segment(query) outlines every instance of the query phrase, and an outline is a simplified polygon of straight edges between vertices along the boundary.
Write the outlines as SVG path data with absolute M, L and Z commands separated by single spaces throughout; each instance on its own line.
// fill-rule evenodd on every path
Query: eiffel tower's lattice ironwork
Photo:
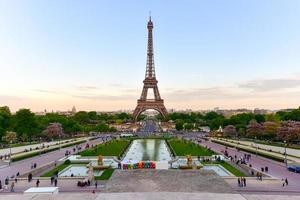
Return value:
M 145 78 L 143 82 L 144 84 L 141 96 L 140 95 L 140 99 L 137 100 L 137 105 L 134 111 L 133 115 L 135 119 L 136 120 L 141 113 L 146 110 L 151 109 L 157 110 L 164 118 L 168 114 L 166 109 L 164 105 L 164 101 L 161 97 L 158 88 L 157 84 L 158 82 L 156 79 L 154 62 L 153 49 L 153 36 L 152 32 L 153 28 L 153 23 L 151 20 L 151 16 L 147 25 L 148 31 L 148 36 L 147 57 L 147 61 Z M 147 98 L 148 92 L 149 89 L 153 89 L 154 97 L 154 99 L 149 99 Z

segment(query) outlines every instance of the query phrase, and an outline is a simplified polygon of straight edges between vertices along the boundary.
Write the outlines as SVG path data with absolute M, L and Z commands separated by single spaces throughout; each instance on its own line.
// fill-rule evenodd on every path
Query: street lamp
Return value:
M 39 152 L 40 150 L 40 156 L 41 154 L 42 150 L 42 146 L 41 142 L 42 144 L 41 140 L 42 138 L 40 136 L 39 140 L 40 138 L 40 148 Z
M 284 142 L 284 150 L 285 160 L 285 164 L 287 168 L 287 156 L 286 147 L 287 145 L 285 140 Z
M 256 156 L 257 158 L 258 145 L 256 142 L 257 137 L 255 135 L 255 140 L 256 152 Z
M 12 153 L 12 142 L 14 141 L 10 140 L 10 148 L 9 161 L 9 166 L 11 165 L 11 161 L 12 155 L 11 157 Z

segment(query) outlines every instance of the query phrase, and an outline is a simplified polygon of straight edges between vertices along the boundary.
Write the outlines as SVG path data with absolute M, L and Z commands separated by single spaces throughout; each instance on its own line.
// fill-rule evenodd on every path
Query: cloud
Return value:
M 56 94 L 62 94 L 65 93 L 60 91 L 54 90 L 50 90 L 40 89 L 37 89 L 33 90 L 33 91 L 41 93 Z
M 75 89 L 79 91 L 85 91 L 96 90 L 100 88 L 96 86 L 75 86 Z
M 271 79 L 253 80 L 249 81 L 244 83 L 238 84 L 238 87 L 243 88 L 250 89 L 255 92 L 268 92 L 277 90 L 282 90 L 294 88 L 300 86 L 300 79 L 293 79 L 283 78 L 281 79 Z
M 108 86 L 113 87 L 122 87 L 123 85 L 119 83 L 111 83 L 109 84 L 108 85 Z
M 91 95 L 71 95 L 72 97 L 85 99 L 92 100 L 97 100 L 102 101 L 100 100 L 116 101 L 131 100 L 137 98 L 135 95 L 120 95 L 116 96 L 108 95 L 93 95 L 89 94 Z

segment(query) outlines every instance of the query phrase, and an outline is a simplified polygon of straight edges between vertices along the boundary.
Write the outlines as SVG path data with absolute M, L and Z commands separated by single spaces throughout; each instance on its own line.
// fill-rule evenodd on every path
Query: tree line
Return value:
M 109 114 L 105 113 L 98 114 L 94 111 L 89 112 L 81 111 L 77 112 L 72 116 L 68 116 L 62 115 L 55 113 L 48 113 L 42 116 L 38 116 L 36 115 L 28 109 L 22 109 L 18 110 L 15 114 L 12 114 L 8 106 L 0 107 L 0 142 L 7 142 L 17 140 L 20 142 L 25 142 L 39 139 L 40 138 L 46 138 L 50 135 L 45 131 L 51 123 L 59 123 L 63 130 L 64 135 L 68 137 L 76 133 L 88 132 L 92 131 L 97 132 L 112 132 L 117 130 L 108 124 L 115 123 L 123 123 L 127 121 L 132 119 L 132 116 L 126 113 Z
M 300 140 L 300 108 L 289 111 L 281 111 L 271 114 L 264 114 L 244 113 L 233 115 L 227 119 L 223 115 L 213 111 L 205 114 L 193 112 L 191 113 L 183 113 L 177 112 L 169 114 L 168 119 L 175 122 L 175 126 L 177 130 L 200 130 L 200 127 L 207 126 L 212 130 L 217 130 L 220 126 L 224 128 L 223 131 L 225 136 L 234 137 L 244 137 L 261 139 L 266 140 L 293 142 L 298 143 Z

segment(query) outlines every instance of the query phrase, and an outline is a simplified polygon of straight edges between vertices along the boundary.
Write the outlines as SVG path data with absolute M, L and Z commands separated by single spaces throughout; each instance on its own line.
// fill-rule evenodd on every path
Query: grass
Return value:
M 107 169 L 100 175 L 102 176 L 95 176 L 95 180 L 108 180 L 110 178 L 114 171 L 114 169 Z
M 245 177 L 246 175 L 242 172 L 233 166 L 228 163 L 224 161 L 217 161 L 213 162 L 204 162 L 204 164 L 218 164 L 224 167 L 224 168 L 235 176 L 240 177 Z
M 116 156 L 120 157 L 124 152 L 126 150 L 130 143 L 130 140 L 123 139 L 121 140 L 114 140 L 106 143 L 100 144 L 90 149 L 88 149 L 79 153 L 79 155 L 84 156 L 100 156 L 98 155 L 107 156 Z
M 54 175 L 55 175 L 56 172 L 60 172 L 61 171 L 70 165 L 71 164 L 63 164 L 65 163 L 62 164 L 47 172 L 42 175 L 41 177 L 50 177 Z
M 194 144 L 194 143 L 178 139 L 170 139 L 166 141 L 173 152 L 177 156 L 184 156 L 188 155 L 197 156 L 210 156 L 216 153 L 204 147 Z

